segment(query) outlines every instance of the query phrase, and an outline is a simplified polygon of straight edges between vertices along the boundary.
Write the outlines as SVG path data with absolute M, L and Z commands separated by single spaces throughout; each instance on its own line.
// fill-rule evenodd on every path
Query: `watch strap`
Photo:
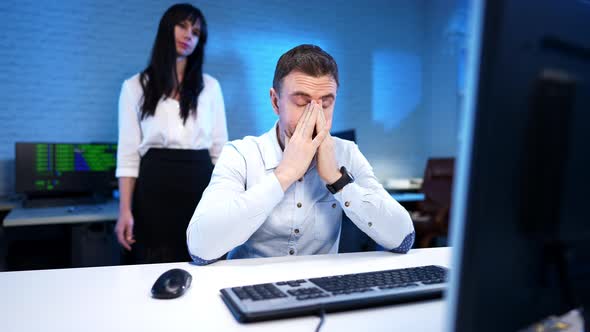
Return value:
M 327 189 L 333 194 L 335 194 L 338 192 L 348 184 L 354 181 L 353 180 L 353 179 L 349 174 L 345 167 L 344 166 L 340 168 L 341 176 L 337 181 L 332 184 L 326 185 Z

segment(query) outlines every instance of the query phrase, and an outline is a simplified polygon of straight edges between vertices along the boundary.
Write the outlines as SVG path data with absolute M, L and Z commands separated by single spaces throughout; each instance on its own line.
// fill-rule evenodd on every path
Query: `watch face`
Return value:
M 349 183 L 352 182 L 354 182 L 354 176 L 344 167 L 342 167 L 341 170 L 342 172 L 347 174 L 347 175 L 350 179 Z
M 347 173 L 351 180 L 350 181 L 350 182 L 354 182 L 354 180 L 355 180 L 353 175 L 349 172 L 347 170 Z

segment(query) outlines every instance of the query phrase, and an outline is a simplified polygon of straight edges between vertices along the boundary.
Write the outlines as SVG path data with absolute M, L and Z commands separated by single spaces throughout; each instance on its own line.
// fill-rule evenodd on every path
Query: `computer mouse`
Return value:
M 192 277 L 190 273 L 181 269 L 172 269 L 163 273 L 155 282 L 151 290 L 152 296 L 159 299 L 172 299 L 183 295 L 190 286 L 191 285 Z

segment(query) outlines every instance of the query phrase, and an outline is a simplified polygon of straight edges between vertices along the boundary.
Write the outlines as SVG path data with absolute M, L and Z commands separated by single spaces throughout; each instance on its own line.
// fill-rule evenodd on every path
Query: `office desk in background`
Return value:
M 241 324 L 236 321 L 221 299 L 218 289 L 235 286 L 321 276 L 435 264 L 449 267 L 450 248 L 413 249 L 406 255 L 383 252 L 373 252 L 308 256 L 298 256 L 220 261 L 208 266 L 198 266 L 187 263 L 119 266 L 75 269 L 13 272 L 0 272 L 0 312 L 2 316 L 2 331 L 248 331 L 314 331 L 319 321 L 319 317 L 311 316 L 250 324 Z M 328 313 L 321 331 L 394 331 L 435 332 L 444 329 L 445 300 L 440 299 L 421 302 L 336 313 Z M 150 290 L 154 282 L 160 274 L 172 268 L 181 268 L 191 272 L 193 279 L 191 287 L 184 296 L 173 300 L 158 300 L 150 298 Z
M 419 192 L 422 187 L 422 178 L 409 178 L 411 179 L 406 179 L 388 180 L 383 184 L 385 189 L 390 193 L 392 197 L 408 210 L 414 210 L 416 203 L 423 201 L 425 199 L 425 195 L 423 193 Z
M 30 208 L 14 207 L 3 220 L 3 227 L 13 227 L 39 225 L 62 224 L 76 224 L 92 222 L 116 221 L 118 217 L 118 202 L 113 200 L 103 204 L 85 205 L 67 206 L 36 208 Z
M 389 192 L 396 193 L 400 193 L 417 192 L 422 188 L 423 178 L 408 178 L 404 179 L 388 179 L 382 182 L 385 189 Z
M 7 212 L 11 210 L 17 206 L 17 203 L 13 201 L 6 199 L 0 199 L 0 212 L 4 212 L 5 211 Z
M 23 208 L 17 203 L 4 218 L 3 223 L 5 242 L 4 264 L 6 269 L 15 270 L 112 265 L 119 264 L 121 260 L 120 251 L 116 241 L 113 229 L 118 216 L 118 202 L 113 200 L 103 204 L 79 205 L 38 208 Z
M 422 193 L 391 193 L 391 196 L 402 205 L 405 203 L 419 202 L 424 200 L 426 196 Z

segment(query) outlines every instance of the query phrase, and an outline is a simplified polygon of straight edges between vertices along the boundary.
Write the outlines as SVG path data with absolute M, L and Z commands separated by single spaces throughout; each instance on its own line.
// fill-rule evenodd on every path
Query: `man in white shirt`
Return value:
M 282 55 L 277 64 L 270 96 L 272 107 L 280 119 L 270 131 L 258 137 L 249 136 L 226 144 L 216 164 L 211 181 L 195 211 L 187 230 L 188 247 L 192 258 L 198 264 L 209 264 L 229 252 L 228 258 L 240 258 L 337 253 L 341 228 L 342 210 L 364 232 L 384 248 L 393 252 L 406 253 L 414 242 L 414 228 L 408 212 L 386 192 L 374 176 L 371 166 L 354 143 L 329 136 L 339 83 L 337 64 L 329 54 L 315 45 L 300 45 Z

